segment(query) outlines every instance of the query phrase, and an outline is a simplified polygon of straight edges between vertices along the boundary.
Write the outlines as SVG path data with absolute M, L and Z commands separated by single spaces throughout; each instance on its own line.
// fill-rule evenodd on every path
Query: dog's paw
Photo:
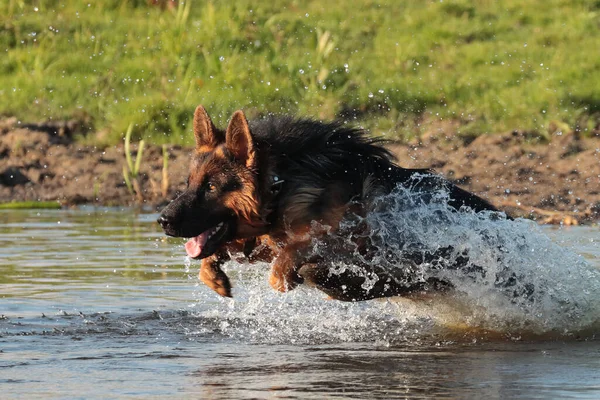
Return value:
M 214 273 L 201 268 L 199 275 L 200 280 L 204 283 L 210 288 L 220 295 L 224 297 L 232 297 L 231 290 L 231 285 L 228 277 L 221 271 Z
M 286 292 L 295 288 L 299 284 L 294 280 L 289 278 L 287 279 L 284 277 L 279 275 L 272 272 L 269 278 L 269 282 L 271 287 L 276 290 L 280 292 Z
M 221 296 L 230 298 L 232 297 L 231 288 L 228 278 L 223 279 L 225 280 L 217 280 L 213 281 L 211 285 L 208 286 L 210 287 Z

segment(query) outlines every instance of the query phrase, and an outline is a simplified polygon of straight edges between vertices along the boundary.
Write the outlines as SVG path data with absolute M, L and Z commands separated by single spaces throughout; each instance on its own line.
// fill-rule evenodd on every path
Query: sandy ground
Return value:
M 451 129 L 438 128 L 412 143 L 390 146 L 402 167 L 430 168 L 464 188 L 490 200 L 494 204 L 514 216 L 526 216 L 544 223 L 593 223 L 600 221 L 600 130 L 585 138 L 573 132 L 554 132 L 550 141 L 542 142 L 526 133 L 517 131 L 503 134 L 481 136 L 472 141 L 454 136 Z M 15 119 L 0 120 L 0 203 L 15 200 L 56 200 L 66 206 L 81 204 L 116 205 L 133 205 L 136 201 L 123 180 L 124 150 L 122 145 L 105 148 L 81 145 L 72 139 L 78 127 L 76 122 L 19 125 Z M 162 192 L 163 179 L 162 147 L 147 145 L 144 151 L 140 177 L 143 204 L 157 209 L 185 187 L 191 149 L 174 146 L 168 147 L 168 190 L 165 197 Z M 138 147 L 132 146 L 133 154 Z

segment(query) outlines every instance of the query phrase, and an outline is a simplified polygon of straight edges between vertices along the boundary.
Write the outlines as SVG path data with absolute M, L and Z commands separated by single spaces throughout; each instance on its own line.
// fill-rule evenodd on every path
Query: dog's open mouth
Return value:
M 222 222 L 216 226 L 201 233 L 200 235 L 193 237 L 186 242 L 185 247 L 188 256 L 195 259 L 199 259 L 207 257 L 211 255 L 216 251 L 226 235 L 229 229 L 229 224 Z

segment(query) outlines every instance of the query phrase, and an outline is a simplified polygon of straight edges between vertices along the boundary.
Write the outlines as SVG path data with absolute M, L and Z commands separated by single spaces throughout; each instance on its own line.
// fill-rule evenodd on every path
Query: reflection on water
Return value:
M 155 222 L 156 215 L 106 209 L 50 211 L 0 211 L 0 387 L 4 397 L 155 397 L 249 398 L 276 397 L 297 398 L 493 397 L 556 398 L 570 397 L 599 398 L 600 394 L 600 346 L 593 335 L 579 341 L 573 335 L 549 341 L 515 340 L 515 331 L 492 337 L 483 333 L 442 331 L 426 313 L 413 311 L 411 303 L 386 300 L 353 304 L 324 301 L 321 294 L 304 288 L 284 295 L 273 292 L 266 283 L 267 266 L 228 265 L 235 286 L 234 300 L 222 299 L 196 282 L 196 262 L 187 270 L 181 239 L 165 239 Z M 600 250 L 597 227 L 545 230 L 553 240 L 585 257 L 591 263 L 600 268 Z
M 105 209 L 96 211 L 63 210 L 59 211 L 13 211 L 0 213 L 0 281 L 4 300 L 10 308 L 13 303 L 21 312 L 24 305 L 31 304 L 37 308 L 41 306 L 57 310 L 83 310 L 87 307 L 103 307 L 112 311 L 123 307 L 140 306 L 153 306 L 152 302 L 170 298 L 177 293 L 177 289 L 186 289 L 190 283 L 184 279 L 188 276 L 183 269 L 182 256 L 173 251 L 179 241 L 167 239 L 154 225 L 154 215 L 126 212 Z

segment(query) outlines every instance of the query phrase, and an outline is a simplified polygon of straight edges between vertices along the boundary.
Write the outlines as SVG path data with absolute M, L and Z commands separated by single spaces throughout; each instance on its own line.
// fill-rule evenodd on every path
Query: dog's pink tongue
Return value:
M 185 245 L 186 251 L 189 257 L 196 258 L 201 254 L 203 246 L 204 246 L 207 240 L 208 235 L 208 231 L 207 231 L 195 237 L 190 239 Z

